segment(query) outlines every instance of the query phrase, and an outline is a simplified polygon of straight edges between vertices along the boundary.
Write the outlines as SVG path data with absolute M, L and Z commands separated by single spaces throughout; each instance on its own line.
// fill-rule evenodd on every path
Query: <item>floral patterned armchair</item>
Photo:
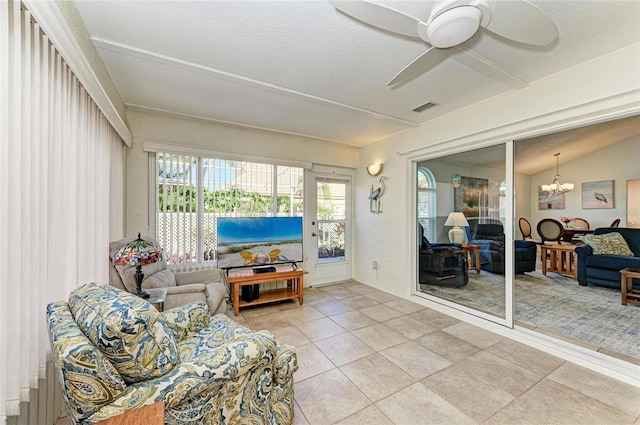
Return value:
M 212 317 L 205 302 L 196 302 L 161 313 L 145 300 L 111 286 L 92 283 L 73 290 L 68 302 L 60 301 L 47 305 L 47 316 L 54 364 L 63 391 L 66 410 L 71 423 L 92 424 L 133 409 L 160 401 L 165 402 L 165 424 L 217 424 L 222 423 L 289 424 L 293 423 L 293 372 L 298 369 L 295 348 L 277 342 L 269 331 L 253 331 L 221 314 Z

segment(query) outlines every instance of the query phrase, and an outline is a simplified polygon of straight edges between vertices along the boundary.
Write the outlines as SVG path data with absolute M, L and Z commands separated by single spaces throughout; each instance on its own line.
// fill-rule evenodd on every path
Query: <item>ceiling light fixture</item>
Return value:
M 479 27 L 483 16 L 482 12 L 479 8 L 472 6 L 460 6 L 445 11 L 434 18 L 426 28 L 427 39 L 431 45 L 437 48 L 448 48 L 455 46 L 464 42 L 473 36 L 477 31 Z
M 542 185 L 541 190 L 552 194 L 560 194 L 568 192 L 574 189 L 574 183 L 562 183 L 562 178 L 559 174 L 559 157 L 560 153 L 556 153 L 554 156 L 556 157 L 556 174 L 553 181 L 551 185 Z

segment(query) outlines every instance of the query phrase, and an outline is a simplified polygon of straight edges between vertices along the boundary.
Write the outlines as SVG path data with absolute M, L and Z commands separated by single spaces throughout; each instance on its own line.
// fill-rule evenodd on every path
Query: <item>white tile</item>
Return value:
M 494 333 L 464 322 L 461 322 L 454 325 L 447 327 L 442 330 L 456 337 L 466 341 L 481 348 L 486 348 L 502 340 L 504 337 Z
M 416 379 L 421 379 L 445 368 L 451 365 L 452 363 L 420 345 L 412 341 L 406 342 L 395 346 L 380 352 L 384 356 L 406 372 Z
M 345 376 L 337 368 L 324 373 L 296 383 L 294 389 L 296 401 L 311 425 L 321 425 L 330 424 L 343 419 L 355 413 L 368 406 L 370 402 L 366 396 Z
M 346 332 L 346 330 L 328 318 L 323 318 L 321 319 L 300 323 L 294 323 L 295 326 L 308 338 L 312 341 L 314 341 L 340 334 Z
M 407 341 L 408 338 L 385 325 L 380 323 L 378 324 L 354 330 L 351 333 L 370 346 L 375 350 L 380 351 L 401 343 Z
M 345 333 L 334 336 L 314 342 L 316 346 L 334 364 L 339 366 L 373 354 L 374 352 L 370 347 L 349 333 Z
M 372 355 L 350 363 L 340 367 L 340 369 L 370 400 L 377 401 L 405 388 L 415 382 L 415 379 L 405 372 L 392 362 L 378 353 Z
M 399 311 L 381 304 L 376 305 L 360 309 L 359 311 L 365 314 L 378 321 L 382 322 L 404 315 Z
M 640 416 L 640 388 L 631 385 L 603 375 L 572 363 L 566 362 L 552 373 L 548 377 L 553 380 L 601 402 L 633 416 Z
M 296 383 L 304 380 L 308 378 L 323 373 L 336 367 L 314 344 L 307 344 L 302 346 L 296 347 L 296 354 L 299 368 L 294 374 L 294 379 Z
M 454 424 L 458 425 L 475 424 L 473 420 L 460 411 L 450 403 L 430 390 L 420 383 L 416 383 L 403 390 L 376 403 L 377 407 L 396 424 L 401 425 L 411 425 Z

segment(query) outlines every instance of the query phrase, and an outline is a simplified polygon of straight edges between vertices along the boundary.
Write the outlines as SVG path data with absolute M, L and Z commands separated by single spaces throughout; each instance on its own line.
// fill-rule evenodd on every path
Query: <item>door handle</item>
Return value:
M 311 235 L 311 236 L 316 237 L 318 236 L 314 231 Z

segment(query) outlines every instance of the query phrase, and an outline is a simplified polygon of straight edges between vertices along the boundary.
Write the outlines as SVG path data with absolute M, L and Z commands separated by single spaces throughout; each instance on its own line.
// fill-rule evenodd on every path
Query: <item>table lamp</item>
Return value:
M 450 230 L 448 234 L 450 242 L 462 244 L 465 243 L 466 236 L 465 231 L 460 227 L 465 227 L 469 225 L 463 213 L 461 212 L 451 212 L 448 217 L 444 225 L 447 226 L 454 226 Z
M 151 264 L 162 260 L 162 254 L 161 249 L 149 242 L 142 239 L 139 232 L 137 239 L 121 247 L 114 255 L 113 262 L 115 266 L 122 266 L 131 265 L 136 267 L 135 279 L 136 283 L 136 295 L 142 298 L 149 298 L 150 294 L 141 288 L 144 275 L 141 269 L 143 265 Z

